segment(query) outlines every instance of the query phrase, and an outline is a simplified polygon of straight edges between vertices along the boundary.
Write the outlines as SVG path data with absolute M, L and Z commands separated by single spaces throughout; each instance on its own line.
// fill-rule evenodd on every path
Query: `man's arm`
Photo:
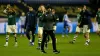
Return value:
M 28 16 L 26 15 L 25 25 L 24 23 L 25 27 L 26 30 L 26 26 L 28 21 Z
M 71 22 L 66 14 L 65 16 L 64 14 L 64 20 L 68 22 Z
M 36 28 L 37 22 L 37 14 L 38 13 L 34 12 L 35 16 L 34 14 L 34 22 Z

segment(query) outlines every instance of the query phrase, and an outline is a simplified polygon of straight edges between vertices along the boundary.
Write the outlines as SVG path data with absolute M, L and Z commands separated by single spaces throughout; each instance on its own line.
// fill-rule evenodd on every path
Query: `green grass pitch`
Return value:
M 18 37 L 18 47 L 14 47 L 14 38 L 11 34 L 9 41 L 9 46 L 7 47 L 2 46 L 5 44 L 5 35 L 0 35 L 0 56 L 100 56 L 100 37 L 94 33 L 93 33 L 91 34 L 90 35 L 91 42 L 89 46 L 86 46 L 84 45 L 85 41 L 85 37 L 84 39 L 83 34 L 82 35 L 81 33 L 77 39 L 76 43 L 74 44 L 69 44 L 69 41 L 71 41 L 74 35 L 75 34 L 69 34 L 70 37 L 69 38 L 65 37 L 64 38 L 60 37 L 63 35 L 59 34 L 56 34 L 57 40 L 57 49 L 61 51 L 60 52 L 59 54 L 54 54 L 52 51 L 52 44 L 49 43 L 48 45 L 48 49 L 46 49 L 44 50 L 48 53 L 47 54 L 43 54 L 40 52 L 41 51 L 36 49 L 37 45 L 37 41 L 38 41 L 37 35 L 36 34 L 35 45 L 33 46 L 29 46 L 29 42 L 26 37 L 20 37 L 20 35 L 16 36 Z

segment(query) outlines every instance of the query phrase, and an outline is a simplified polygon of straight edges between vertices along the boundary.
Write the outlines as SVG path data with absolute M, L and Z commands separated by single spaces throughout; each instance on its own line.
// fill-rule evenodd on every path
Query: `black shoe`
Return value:
M 56 54 L 60 53 L 60 51 L 55 50 L 52 52 Z
M 75 44 L 75 42 L 73 41 L 71 41 L 68 43 Z
M 89 42 L 86 43 L 90 44 L 90 40 Z
M 34 43 L 30 42 L 29 41 L 30 46 L 34 46 Z
M 45 44 L 45 48 L 48 49 L 47 44 L 46 42 Z
M 42 47 L 37 47 L 38 50 L 42 49 L 40 48 Z
M 43 50 L 40 52 L 44 53 L 48 53 Z

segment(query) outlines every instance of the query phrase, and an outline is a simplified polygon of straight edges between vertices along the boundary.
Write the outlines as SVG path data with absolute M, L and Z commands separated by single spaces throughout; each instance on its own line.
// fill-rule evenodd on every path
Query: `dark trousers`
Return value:
M 44 50 L 44 45 L 48 35 L 50 35 L 52 40 L 53 51 L 54 50 L 56 50 L 56 40 L 55 35 L 53 31 L 54 30 L 43 30 L 43 36 L 41 46 L 41 50 Z
M 26 30 L 26 35 L 29 41 L 30 39 L 30 31 L 32 31 L 32 42 L 36 41 L 35 40 L 35 29 L 36 31 L 35 27 L 27 27 Z

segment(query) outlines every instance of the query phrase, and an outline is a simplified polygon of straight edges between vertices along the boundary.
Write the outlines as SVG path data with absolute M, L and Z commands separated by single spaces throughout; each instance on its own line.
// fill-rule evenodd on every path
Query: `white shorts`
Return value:
M 83 33 L 88 33 L 86 32 L 90 33 L 90 29 L 88 29 L 88 25 L 83 25 Z
M 56 26 L 53 26 L 53 30 L 56 31 Z
M 100 31 L 100 24 L 98 24 L 98 29 L 96 30 Z
M 6 32 L 13 33 L 17 33 L 17 30 L 16 25 L 7 25 Z
M 78 25 L 76 28 L 76 32 L 80 32 L 80 29 Z
M 38 27 L 38 34 L 43 34 L 43 27 Z

